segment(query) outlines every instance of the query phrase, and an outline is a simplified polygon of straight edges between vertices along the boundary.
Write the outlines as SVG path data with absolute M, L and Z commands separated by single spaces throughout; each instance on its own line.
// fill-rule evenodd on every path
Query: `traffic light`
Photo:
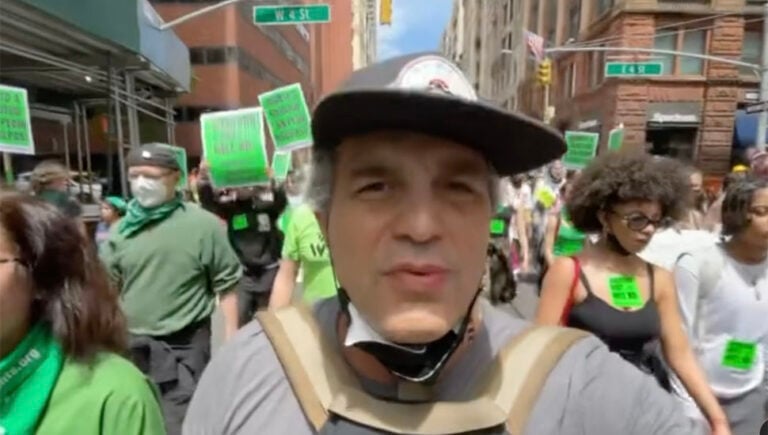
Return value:
M 392 15 L 392 0 L 380 0 L 379 21 L 380 25 L 391 25 Z
M 541 61 L 538 66 L 537 78 L 539 83 L 544 86 L 552 84 L 552 65 L 551 60 L 547 58 Z

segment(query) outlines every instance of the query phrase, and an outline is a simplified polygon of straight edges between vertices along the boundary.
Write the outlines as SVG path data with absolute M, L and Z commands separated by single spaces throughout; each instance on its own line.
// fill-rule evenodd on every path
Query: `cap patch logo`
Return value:
M 392 86 L 397 88 L 433 92 L 459 97 L 471 101 L 477 101 L 477 96 L 474 89 L 461 71 L 453 64 L 440 56 L 423 56 L 412 61 L 403 67 L 397 79 Z
M 148 159 L 152 157 L 151 153 L 148 151 L 143 151 L 142 154 L 142 158 Z

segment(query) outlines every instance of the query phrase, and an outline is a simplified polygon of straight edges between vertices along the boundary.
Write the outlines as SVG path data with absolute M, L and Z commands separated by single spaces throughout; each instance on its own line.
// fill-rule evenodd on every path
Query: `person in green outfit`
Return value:
M 100 253 L 115 285 L 120 291 L 120 301 L 128 321 L 132 359 L 159 387 L 162 393 L 162 404 L 169 434 L 178 434 L 190 399 L 210 357 L 211 347 L 211 318 L 218 298 L 224 321 L 225 338 L 231 337 L 238 328 L 238 299 L 235 290 L 242 275 L 242 267 L 227 237 L 226 229 L 215 216 L 192 203 L 183 202 L 176 188 L 180 175 L 180 168 L 174 153 L 163 146 L 150 144 L 131 149 L 126 159 L 133 198 L 127 205 L 127 212 L 101 247 Z
M 275 309 L 290 305 L 296 285 L 296 280 L 299 270 L 303 270 L 303 301 L 313 303 L 336 295 L 336 284 L 327 245 L 313 210 L 310 205 L 305 204 L 298 207 L 293 211 L 286 230 L 286 236 L 282 251 L 282 258 L 272 292 L 269 307 Z
M 564 206 L 561 205 L 548 215 L 544 243 L 544 254 L 547 268 L 552 265 L 556 257 L 566 257 L 576 255 L 583 249 L 587 238 L 585 234 L 574 227 Z M 578 176 L 576 172 L 569 172 L 566 178 L 566 182 L 562 187 L 560 193 L 560 197 L 564 199 L 568 197 L 572 186 Z
M 119 308 L 117 295 L 99 261 L 94 258 L 87 239 L 76 227 L 77 223 L 51 205 L 32 197 L 16 193 L 0 192 L 0 433 L 7 435 L 160 435 L 165 434 L 163 417 L 156 393 L 150 381 L 129 361 L 120 356 L 126 352 L 125 319 Z

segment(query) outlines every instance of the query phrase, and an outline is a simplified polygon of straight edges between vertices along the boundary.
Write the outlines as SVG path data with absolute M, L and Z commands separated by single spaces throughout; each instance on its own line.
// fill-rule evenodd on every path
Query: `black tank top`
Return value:
M 580 279 L 587 293 L 585 300 L 573 306 L 567 320 L 568 326 L 588 331 L 600 338 L 610 349 L 645 372 L 654 375 L 664 389 L 670 390 L 668 375 L 663 363 L 656 352 L 661 334 L 661 321 L 654 295 L 655 287 L 653 266 L 648 263 L 647 267 L 650 285 L 650 295 L 644 306 L 639 310 L 627 311 L 612 306 L 594 294 L 583 270 L 579 267 Z

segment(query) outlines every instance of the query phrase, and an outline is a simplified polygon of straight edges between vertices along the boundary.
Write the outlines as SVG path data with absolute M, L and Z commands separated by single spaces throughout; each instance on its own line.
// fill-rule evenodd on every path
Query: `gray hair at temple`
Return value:
M 333 184 L 333 177 L 336 161 L 335 151 L 321 148 L 314 148 L 312 155 L 312 164 L 306 189 L 305 197 L 310 206 L 316 211 L 324 212 L 328 211 L 332 198 Z M 488 186 L 493 210 L 495 211 L 499 198 L 499 177 L 494 170 L 490 176 L 488 182 Z

